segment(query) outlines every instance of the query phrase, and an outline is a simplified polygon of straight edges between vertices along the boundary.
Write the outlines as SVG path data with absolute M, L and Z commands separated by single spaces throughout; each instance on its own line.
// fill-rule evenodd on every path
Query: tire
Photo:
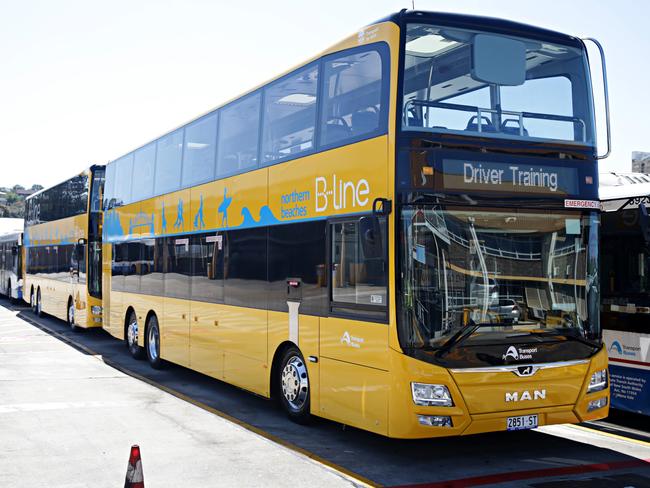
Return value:
M 310 395 L 309 380 L 307 366 L 298 348 L 291 346 L 282 356 L 276 380 L 277 382 L 277 390 L 282 408 L 286 413 L 290 420 L 300 424 L 307 424 L 311 420 L 310 409 Z
M 36 314 L 36 302 L 33 288 L 30 293 L 30 307 L 33 313 Z
M 161 369 L 163 366 L 163 362 L 160 356 L 160 332 L 157 318 L 154 314 L 148 321 L 146 329 L 145 344 L 147 359 L 151 367 L 155 369 Z
M 73 332 L 79 332 L 79 327 L 75 323 L 75 308 L 73 299 L 69 298 L 67 306 L 67 321 L 68 325 Z
M 136 313 L 132 311 L 128 314 L 125 334 L 125 343 L 132 357 L 136 359 L 142 359 L 144 355 L 144 349 L 138 345 L 139 329 Z
M 41 292 L 40 287 L 37 291 L 36 302 L 35 308 L 35 312 L 37 316 L 42 317 L 43 315 Z
M 15 302 L 14 298 L 13 300 L 11 285 L 11 281 L 10 279 L 7 283 L 7 297 L 10 304 L 14 304 Z

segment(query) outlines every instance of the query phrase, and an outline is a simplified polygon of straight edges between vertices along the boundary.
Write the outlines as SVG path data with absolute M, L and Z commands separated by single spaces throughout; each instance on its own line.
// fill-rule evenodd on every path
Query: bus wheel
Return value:
M 37 291 L 36 304 L 35 309 L 36 315 L 40 316 L 39 317 L 43 315 L 42 305 L 41 292 L 40 287 Z
M 157 318 L 154 314 L 149 320 L 146 329 L 145 344 L 145 348 L 149 364 L 155 369 L 162 369 L 162 360 L 160 357 L 160 333 Z
M 79 328 L 75 323 L 75 310 L 74 303 L 71 297 L 68 301 L 67 312 L 67 322 L 70 328 L 73 332 L 78 332 Z
M 132 357 L 136 359 L 142 359 L 144 351 L 138 344 L 139 332 L 139 328 L 135 312 L 131 311 L 128 316 L 126 329 L 126 337 L 125 337 L 127 346 Z
M 34 290 L 32 289 L 30 293 L 30 307 L 33 313 L 36 313 L 36 303 L 35 299 Z
M 281 404 L 290 419 L 295 422 L 301 424 L 305 424 L 309 422 L 310 418 L 310 400 L 309 381 L 307 367 L 299 350 L 295 347 L 290 347 L 283 355 L 280 365 L 278 378 L 277 378 Z
M 7 296 L 10 304 L 12 304 L 15 302 L 13 298 L 11 284 L 11 280 L 8 280 L 7 285 Z

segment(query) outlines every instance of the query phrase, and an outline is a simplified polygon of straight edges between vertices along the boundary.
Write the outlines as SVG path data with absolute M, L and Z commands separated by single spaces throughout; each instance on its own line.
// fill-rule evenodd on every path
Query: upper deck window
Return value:
M 407 130 L 421 130 L 446 133 L 464 133 L 489 137 L 545 141 L 550 140 L 575 143 L 583 145 L 594 145 L 593 128 L 593 113 L 586 60 L 583 50 L 572 46 L 474 31 L 450 29 L 423 24 L 409 24 L 407 28 L 405 52 L 402 129 Z
M 380 133 L 383 129 L 387 109 L 386 92 L 388 84 L 386 47 L 381 44 L 372 48 L 327 58 L 324 63 L 324 89 L 321 118 L 321 146 L 340 144 L 344 141 L 366 138 Z

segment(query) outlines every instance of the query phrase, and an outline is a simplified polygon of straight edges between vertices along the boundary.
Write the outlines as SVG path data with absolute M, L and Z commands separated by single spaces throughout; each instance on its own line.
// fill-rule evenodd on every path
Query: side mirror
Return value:
M 382 244 L 381 228 L 378 217 L 374 216 L 369 216 L 367 217 L 362 217 L 359 221 L 359 233 L 363 252 L 366 259 L 375 259 L 384 257 L 384 252 Z
M 474 38 L 472 45 L 472 62 L 471 77 L 475 80 L 491 84 L 496 84 L 506 86 L 518 86 L 524 84 L 526 75 L 526 46 L 524 42 L 505 37 L 485 34 L 477 34 Z
M 80 244 L 75 245 L 74 251 L 74 255 L 75 259 L 78 263 L 84 259 L 85 244 L 78 243 Z

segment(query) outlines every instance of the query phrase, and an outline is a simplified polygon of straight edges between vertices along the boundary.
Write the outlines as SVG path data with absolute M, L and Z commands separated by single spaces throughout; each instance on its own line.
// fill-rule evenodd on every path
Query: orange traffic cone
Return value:
M 130 456 L 128 464 L 124 488 L 144 488 L 143 472 L 141 460 L 140 449 L 138 445 L 133 445 L 130 452 Z

